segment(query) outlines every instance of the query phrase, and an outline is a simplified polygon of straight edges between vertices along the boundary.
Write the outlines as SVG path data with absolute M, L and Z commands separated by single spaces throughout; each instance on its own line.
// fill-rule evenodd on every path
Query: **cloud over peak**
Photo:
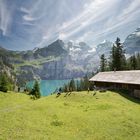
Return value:
M 5 46 L 10 49 L 14 49 L 18 50 L 25 49 L 31 49 L 35 47 L 42 47 L 47 44 L 59 38 L 65 41 L 72 40 L 76 41 L 77 40 L 86 42 L 92 46 L 94 46 L 104 40 L 104 39 L 113 40 L 118 36 L 119 36 L 123 39 L 137 27 L 139 26 L 140 20 L 139 16 L 140 14 L 140 0 L 124 0 L 126 1 L 118 0 L 75 0 L 60 0 L 62 1 L 54 0 L 40 0 L 36 1 L 32 0 L 25 1 L 21 0 L 12 0 L 12 2 L 8 0 L 0 0 L 0 28 L 2 32 L 3 36 L 0 40 L 1 45 Z M 8 38 L 5 37 L 8 36 Z

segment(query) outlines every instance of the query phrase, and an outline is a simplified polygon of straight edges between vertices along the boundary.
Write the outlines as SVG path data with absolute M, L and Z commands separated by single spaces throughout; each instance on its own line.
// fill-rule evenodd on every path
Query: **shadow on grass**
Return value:
M 137 98 L 130 95 L 130 91 L 124 90 L 113 90 L 113 91 L 118 93 L 125 98 L 135 103 L 140 104 L 140 99 Z

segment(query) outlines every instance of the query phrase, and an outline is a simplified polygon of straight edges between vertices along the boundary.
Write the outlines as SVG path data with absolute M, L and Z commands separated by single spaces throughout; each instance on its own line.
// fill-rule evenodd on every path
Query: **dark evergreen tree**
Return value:
M 69 92 L 69 82 L 68 84 L 64 84 L 64 86 L 62 88 L 64 92 Z
M 117 38 L 114 44 L 113 45 L 111 53 L 110 62 L 110 70 L 125 70 L 126 68 L 126 59 L 124 53 L 126 52 L 123 50 L 123 46 L 121 42 L 120 44 L 120 38 Z
M 131 69 L 130 67 L 131 70 L 136 70 L 137 68 L 137 61 L 135 55 L 134 55 L 130 57 L 130 65 Z
M 0 91 L 7 92 L 8 90 L 8 78 L 6 73 L 2 73 L 1 75 L 0 82 Z
M 82 77 L 80 80 L 80 91 L 83 91 L 84 89 L 84 81 Z
M 137 53 L 136 57 L 137 69 L 140 70 L 140 53 Z
M 36 98 L 40 98 L 41 96 L 39 84 L 37 80 L 36 80 L 32 90 L 30 93 L 30 95 L 32 95 Z
M 104 54 L 102 54 L 100 58 L 100 71 L 102 72 L 106 71 L 107 63 L 107 61 Z
M 131 70 L 140 70 L 140 54 L 138 53 L 131 56 L 131 57 L 127 59 L 127 65 L 130 71 Z
M 85 77 L 83 79 L 84 84 L 83 85 L 83 89 L 86 90 L 89 88 L 89 79 L 87 75 L 85 75 Z
M 76 82 L 76 87 L 77 91 L 81 91 L 80 85 L 80 81 L 78 79 Z
M 116 66 L 115 63 L 115 56 L 116 48 L 114 44 L 113 43 L 112 51 L 111 49 L 111 54 L 109 64 L 110 70 L 114 70 Z
M 72 79 L 69 84 L 69 87 L 70 91 L 75 91 L 76 89 L 75 83 L 74 79 Z

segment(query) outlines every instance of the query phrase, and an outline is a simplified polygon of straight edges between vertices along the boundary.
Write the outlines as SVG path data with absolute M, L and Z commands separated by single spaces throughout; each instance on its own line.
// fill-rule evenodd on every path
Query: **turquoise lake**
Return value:
M 51 94 L 52 93 L 58 88 L 62 87 L 63 85 L 68 83 L 70 80 L 41 80 L 39 83 L 40 87 L 40 91 L 42 96 L 46 96 Z M 32 82 L 28 82 L 27 85 L 28 88 L 32 88 L 33 87 L 34 81 L 30 81 Z

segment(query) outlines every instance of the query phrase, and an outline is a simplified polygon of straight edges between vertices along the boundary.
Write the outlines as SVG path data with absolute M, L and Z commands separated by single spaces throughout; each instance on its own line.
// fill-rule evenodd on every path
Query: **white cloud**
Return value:
M 139 25 L 140 21 L 139 14 L 140 16 L 140 0 L 123 0 L 125 1 L 119 0 L 60 0 L 62 1 L 54 0 L 36 0 L 38 1 L 30 0 L 29 2 L 25 1 L 19 4 L 20 3 L 16 1 L 10 2 L 10 0 L 0 0 L 0 28 L 3 32 L 4 35 L 8 35 L 11 27 L 12 33 L 15 38 L 20 36 L 26 39 L 31 45 L 36 45 L 42 47 L 47 44 L 50 43 L 59 38 L 65 41 L 71 40 L 78 41 L 84 41 L 93 46 L 105 39 L 111 39 L 117 36 L 125 36 L 135 29 Z M 12 7 L 16 9 L 14 15 L 13 14 Z M 8 4 L 10 3 L 15 3 L 12 5 Z
M 26 14 L 24 16 L 23 14 L 23 19 L 26 21 L 32 21 L 40 19 L 41 16 L 37 16 L 39 15 L 35 13 L 43 14 L 41 13 L 43 12 L 39 12 L 39 9 L 43 7 L 41 7 L 43 0 L 39 0 L 33 3 L 32 4 L 32 5 L 27 8 L 25 7 L 21 7 L 20 10 Z
M 24 7 L 22 7 L 21 6 L 20 11 L 28 14 L 31 12 L 29 10 Z
M 136 14 L 140 13 L 140 1 L 138 0 L 131 1 L 129 4 L 128 2 L 126 6 L 125 4 L 127 3 L 120 1 L 122 0 L 116 0 L 112 1 L 108 0 L 95 0 L 85 6 L 85 10 L 73 20 L 69 22 L 63 24 L 62 29 L 65 35 L 65 40 L 66 38 L 68 39 L 72 37 L 72 39 L 74 39 L 73 36 L 75 37 L 75 35 L 79 34 L 77 40 L 87 41 L 91 41 L 91 39 L 96 40 L 98 40 L 98 38 L 103 38 L 105 39 L 108 35 L 113 33 L 114 31 L 119 33 L 117 34 L 119 35 L 120 33 L 119 28 L 120 28 L 124 27 L 124 30 L 126 30 L 124 26 L 130 24 L 128 23 L 133 23 L 136 16 Z M 102 21 L 105 20 L 106 18 L 106 21 Z M 100 25 L 99 27 L 97 26 Z
M 24 14 L 23 19 L 27 21 L 33 21 L 37 19 L 35 18 L 34 18 L 29 15 L 25 15 Z
M 90 42 L 92 45 L 95 40 L 97 44 L 97 41 L 101 39 L 102 40 L 106 39 L 106 37 L 114 32 L 118 32 L 119 35 L 119 28 L 126 25 L 131 22 L 133 22 L 133 18 L 135 18 L 135 14 L 140 13 L 136 8 L 140 7 L 139 6 L 140 1 L 138 0 L 131 1 L 130 3 L 124 3 L 127 1 L 117 0 L 112 0 L 114 1 L 106 0 L 93 0 L 95 1 L 90 0 L 92 1 L 87 1 L 85 5 L 83 5 L 84 9 L 79 14 L 75 16 L 73 16 L 73 18 L 66 21 L 61 21 L 57 20 L 55 21 L 54 19 L 50 20 L 50 24 L 52 24 L 53 25 L 48 28 L 48 26 L 47 26 L 41 41 L 41 44 L 44 44 L 50 40 L 51 40 L 59 38 L 63 40 L 67 40 L 71 39 L 81 41 Z M 42 26 L 42 30 L 44 30 L 45 26 Z M 125 27 L 124 30 L 126 30 Z M 60 23 L 62 24 L 57 24 Z
M 103 18 L 102 15 L 107 11 L 108 11 L 107 7 L 110 6 L 112 6 L 112 3 L 110 3 L 110 0 L 95 0 L 90 3 L 86 4 L 84 11 L 81 13 L 76 17 L 74 17 L 74 19 L 70 21 L 66 22 L 63 23 L 62 28 L 59 29 L 62 30 L 65 34 L 66 36 L 67 34 L 67 38 L 68 38 L 75 34 L 79 32 L 90 25 L 98 21 L 102 18 Z M 116 3 L 116 0 L 115 1 Z
M 24 22 L 21 24 L 25 25 L 30 26 L 35 26 L 35 24 L 28 22 Z
M 80 42 L 82 42 L 86 40 L 87 40 L 87 39 L 90 35 L 91 37 L 93 33 L 94 32 L 90 31 L 88 32 L 87 32 L 79 37 L 77 40 Z
M 5 0 L 1 0 L 0 7 L 0 29 L 1 29 L 4 36 L 7 36 L 8 35 L 10 31 L 10 27 L 12 19 L 11 17 L 12 11 L 11 12 L 9 11 L 8 10 L 6 3 L 6 1 Z
M 135 9 L 140 8 L 140 1 L 138 0 L 134 0 L 130 2 L 128 7 L 124 9 L 121 15 L 123 16 L 121 17 L 129 16 L 130 13 L 130 15 L 132 14 L 137 10 Z
M 67 36 L 63 33 L 59 33 L 59 34 L 58 38 L 62 40 L 64 40 L 66 37 Z

